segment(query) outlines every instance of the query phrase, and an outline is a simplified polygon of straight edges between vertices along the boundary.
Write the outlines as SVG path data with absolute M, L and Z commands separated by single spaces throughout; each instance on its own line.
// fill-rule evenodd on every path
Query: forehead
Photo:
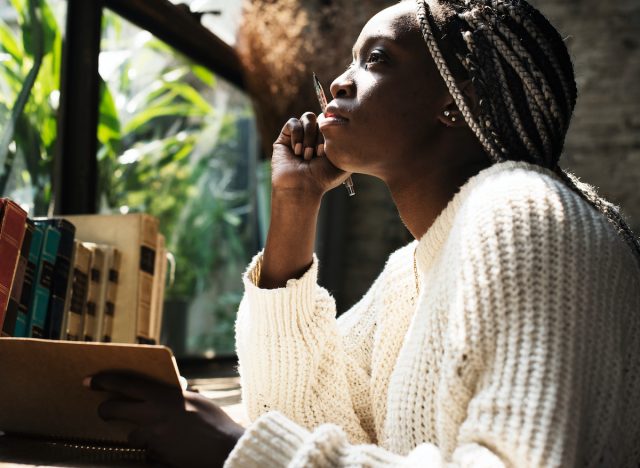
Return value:
M 383 10 L 378 13 L 369 20 L 362 30 L 353 48 L 354 53 L 364 46 L 365 42 L 370 39 L 382 37 L 400 43 L 407 43 L 415 40 L 416 36 L 419 32 L 419 27 L 417 22 L 414 3 L 405 1 Z

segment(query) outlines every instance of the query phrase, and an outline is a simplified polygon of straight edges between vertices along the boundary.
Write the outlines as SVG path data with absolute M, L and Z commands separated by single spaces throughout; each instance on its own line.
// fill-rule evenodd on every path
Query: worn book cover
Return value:
M 25 231 L 25 225 L 27 214 L 21 207 L 11 200 L 2 197 L 0 200 L 0 331 L 3 324 L 18 263 L 19 255 Z
M 112 342 L 113 328 L 118 290 L 119 274 L 122 256 L 120 251 L 116 247 L 111 247 L 108 259 L 108 278 L 104 304 L 104 312 L 102 322 L 102 326 L 100 330 L 101 337 L 101 341 L 106 342 Z
M 44 230 L 40 227 L 34 225 L 34 230 L 32 236 L 31 244 L 29 248 L 29 253 L 23 281 L 22 292 L 16 320 L 16 324 L 13 335 L 17 337 L 27 337 L 29 333 L 29 326 L 30 310 L 34 295 L 35 280 L 37 267 L 41 251 L 44 234 Z
M 25 225 L 25 232 L 15 273 L 9 301 L 2 330 L 2 336 L 14 336 L 17 318 L 21 304 L 22 294 L 27 266 L 30 247 L 34 229 L 34 225 L 32 221 L 27 218 Z
M 29 337 L 40 338 L 45 338 L 45 329 L 49 300 L 51 293 L 54 267 L 60 240 L 60 232 L 56 227 L 42 225 L 44 233 L 41 251 L 36 269 L 35 279 L 33 291 L 33 297 L 29 312 L 29 323 L 28 328 Z
M 116 299 L 112 341 L 124 343 L 150 343 L 153 339 L 149 335 L 151 319 L 151 306 L 155 267 L 155 261 L 158 230 L 158 219 L 147 214 L 128 214 L 126 215 L 81 215 L 65 217 L 76 226 L 76 236 L 80 239 L 97 243 L 106 244 L 116 247 L 122 254 L 119 276 L 118 293 Z
M 72 272 L 73 276 L 71 292 L 71 299 L 66 321 L 66 339 L 76 341 L 82 341 L 84 337 L 83 329 L 88 297 L 90 272 L 92 261 L 92 251 L 81 242 L 76 239 L 75 244 L 74 266 Z
M 34 222 L 43 226 L 54 226 L 60 233 L 60 239 L 52 274 L 51 289 L 47 310 L 44 337 L 52 339 L 61 339 L 65 310 L 67 303 L 67 294 L 69 287 L 69 279 L 73 250 L 75 234 L 75 226 L 63 218 L 52 218 L 50 219 L 35 219 Z
M 108 276 L 108 270 L 107 257 L 109 247 L 103 244 L 84 242 L 84 246 L 91 250 L 92 254 L 92 260 L 89 278 L 89 286 L 87 298 L 87 305 L 84 320 L 83 331 L 84 341 L 100 341 L 100 322 L 102 318 L 104 310 L 104 298 Z

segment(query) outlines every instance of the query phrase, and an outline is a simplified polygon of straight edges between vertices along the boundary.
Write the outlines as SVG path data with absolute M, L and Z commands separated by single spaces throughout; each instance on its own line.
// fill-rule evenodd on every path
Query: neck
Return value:
M 467 164 L 463 166 L 449 167 L 443 165 L 435 169 L 425 170 L 421 172 L 421 177 L 417 177 L 415 172 L 387 183 L 402 220 L 415 239 L 419 239 L 424 235 L 457 192 L 469 179 L 485 168 L 489 166 L 489 161 L 483 161 L 473 164 Z

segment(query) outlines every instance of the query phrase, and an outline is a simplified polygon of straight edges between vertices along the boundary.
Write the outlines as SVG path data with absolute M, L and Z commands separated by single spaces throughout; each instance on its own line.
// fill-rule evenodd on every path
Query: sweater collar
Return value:
M 415 251 L 417 266 L 420 276 L 424 275 L 428 270 L 448 237 L 456 215 L 460 207 L 472 191 L 487 179 L 497 174 L 519 168 L 552 175 L 552 171 L 532 164 L 520 161 L 505 161 L 489 166 L 470 178 L 465 183 L 448 203 L 435 220 L 428 230 L 417 243 L 416 251 Z

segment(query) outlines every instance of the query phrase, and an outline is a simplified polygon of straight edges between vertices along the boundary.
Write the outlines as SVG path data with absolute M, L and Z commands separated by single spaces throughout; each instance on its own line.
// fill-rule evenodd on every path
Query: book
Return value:
M 12 336 L 15 332 L 16 323 L 21 304 L 22 293 L 24 286 L 30 247 L 33 234 L 35 228 L 33 222 L 27 218 L 25 225 L 25 231 L 12 288 L 3 326 L 2 331 L 2 336 Z
M 17 337 L 26 337 L 29 333 L 29 320 L 31 305 L 33 301 L 36 273 L 44 236 L 44 230 L 40 227 L 34 225 L 28 259 L 23 281 L 22 292 L 16 320 L 16 324 L 13 335 Z
M 37 264 L 33 292 L 33 297 L 29 311 L 28 337 L 43 338 L 45 335 L 45 327 L 53 277 L 53 272 L 60 240 L 60 231 L 55 226 L 40 224 L 34 220 L 36 226 L 42 227 L 44 233 L 43 238 L 42 247 Z
M 66 340 L 80 341 L 84 339 L 84 318 L 86 311 L 89 286 L 89 277 L 91 268 L 92 256 L 92 251 L 88 247 L 84 246 L 82 242 L 75 240 L 75 251 L 73 271 L 73 276 L 71 292 L 71 299 L 66 321 Z
M 107 282 L 108 270 L 107 258 L 108 252 L 108 246 L 89 242 L 84 242 L 84 246 L 91 250 L 92 254 L 92 262 L 90 271 L 86 313 L 84 317 L 83 333 L 84 341 L 99 341 L 100 332 L 99 327 L 103 314 L 105 291 Z
M 113 327 L 116 310 L 116 304 L 118 291 L 119 273 L 122 257 L 121 253 L 117 248 L 111 247 L 108 259 L 108 274 L 104 307 L 104 312 L 100 334 L 100 341 L 107 342 L 112 342 Z
M 68 306 L 67 297 L 69 286 L 71 262 L 72 258 L 75 234 L 75 226 L 63 218 L 35 218 L 34 223 L 44 226 L 54 226 L 60 233 L 60 238 L 52 274 L 51 291 L 47 308 L 44 338 L 56 339 L 60 339 L 62 335 L 62 329 L 65 312 L 65 307 Z
M 3 329 L 3 324 L 10 296 L 14 278 L 18 264 L 18 260 L 25 231 L 25 225 L 27 214 L 22 208 L 14 202 L 5 198 L 1 198 L 0 201 L 0 330 Z
M 161 346 L 130 345 L 106 343 L 91 343 L 34 339 L 0 338 L 0 382 L 6 383 L 0 386 L 0 430 L 6 433 L 61 440 L 126 445 L 128 433 L 135 427 L 131 424 L 123 421 L 104 422 L 98 415 L 97 410 L 100 403 L 110 397 L 108 393 L 87 389 L 81 385 L 84 378 L 106 370 L 140 373 L 180 390 L 177 367 L 170 350 Z
M 160 343 L 160 337 L 163 313 L 164 299 L 164 292 L 166 279 L 167 255 L 165 244 L 165 238 L 163 234 L 158 234 L 158 240 L 156 248 L 157 255 L 156 256 L 154 283 L 152 298 L 151 317 L 150 329 L 149 334 L 156 343 Z
M 151 309 L 151 301 L 155 263 L 155 253 L 158 231 L 158 219 L 148 214 L 129 214 L 125 215 L 78 215 L 65 217 L 76 226 L 76 234 L 79 239 L 99 243 L 112 245 L 122 253 L 112 337 L 113 342 L 130 343 L 149 343 L 153 340 L 148 334 Z

